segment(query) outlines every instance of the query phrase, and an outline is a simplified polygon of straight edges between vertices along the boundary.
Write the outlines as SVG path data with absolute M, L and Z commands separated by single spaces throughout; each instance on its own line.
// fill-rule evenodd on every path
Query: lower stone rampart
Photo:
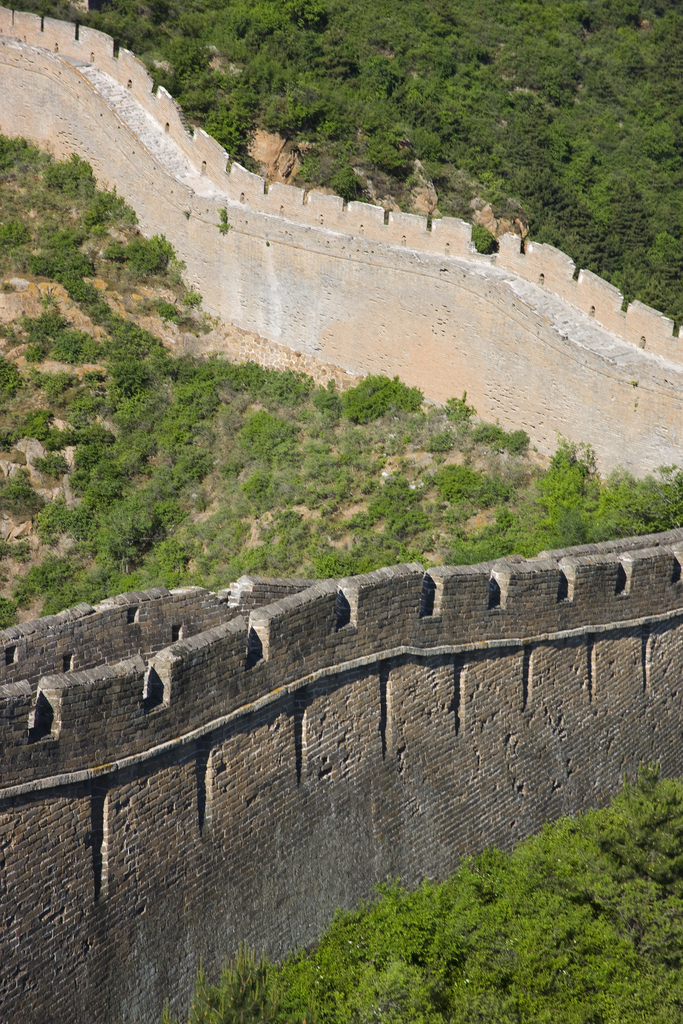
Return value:
M 623 313 L 618 291 L 585 270 L 575 279 L 573 262 L 553 248 L 530 243 L 522 254 L 519 239 L 506 235 L 495 258 L 473 252 L 467 224 L 450 218 L 435 219 L 429 231 L 423 218 L 384 213 L 380 208 L 273 184 L 266 193 L 263 179 L 232 163 L 226 174 L 228 155 L 201 130 L 189 135 L 176 104 L 162 88 L 153 94 L 151 79 L 140 62 L 101 33 L 63 23 L 0 8 L 0 132 L 28 137 L 62 156 L 75 151 L 90 161 L 100 182 L 115 187 L 135 207 L 144 233 L 166 233 L 187 263 L 189 280 L 203 294 L 207 309 L 226 318 L 242 329 L 298 352 L 314 366 L 323 361 L 350 374 L 388 373 L 422 388 L 427 397 L 441 403 L 465 390 L 481 415 L 509 429 L 524 428 L 542 453 L 555 451 L 558 434 L 593 445 L 603 473 L 619 465 L 639 474 L 679 461 L 683 440 L 683 363 L 671 321 L 635 302 Z M 228 218 L 228 232 L 219 230 L 223 210 Z
M 211 976 L 242 938 L 275 957 L 317 938 L 337 906 L 349 907 L 370 893 L 374 883 L 399 875 L 408 886 L 452 872 L 461 856 L 492 842 L 507 848 L 549 820 L 607 800 L 642 760 L 659 760 L 665 775 L 682 773 L 683 529 L 658 535 L 461 567 L 399 566 L 337 581 L 243 579 L 217 595 L 198 589 L 123 595 L 88 613 L 80 608 L 72 622 L 99 617 L 100 657 L 110 635 L 126 630 L 130 608 L 156 607 L 162 627 L 148 631 L 146 653 L 106 664 L 1 685 L 0 880 L 4 959 L 0 985 L 0 1006 L 9 1024 L 38 1019 L 64 1024 L 158 1020 L 166 996 L 175 1015 L 185 1015 L 198 958 Z M 70 613 L 33 623 L 26 635 L 25 665 L 65 625 Z M 185 634 L 160 651 L 156 644 L 183 600 Z

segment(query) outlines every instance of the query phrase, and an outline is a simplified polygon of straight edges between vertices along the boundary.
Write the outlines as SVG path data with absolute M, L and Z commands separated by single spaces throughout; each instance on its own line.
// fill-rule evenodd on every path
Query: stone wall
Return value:
M 553 452 L 559 434 L 594 445 L 603 473 L 620 464 L 639 474 L 679 460 L 683 436 L 683 360 L 669 320 L 636 302 L 622 312 L 622 297 L 612 286 L 584 270 L 576 277 L 572 260 L 552 247 L 530 243 L 523 254 L 516 236 L 503 237 L 497 257 L 480 257 L 472 248 L 469 224 L 450 218 L 427 220 L 374 207 L 277 184 L 269 186 L 236 163 L 202 130 L 189 134 L 178 106 L 161 87 L 155 95 L 147 70 L 125 49 L 115 54 L 111 37 L 69 24 L 4 9 L 0 9 L 0 131 L 33 139 L 61 156 L 76 151 L 92 163 L 99 181 L 114 186 L 135 208 L 145 233 L 164 232 L 186 260 L 189 281 L 203 293 L 207 309 L 278 345 L 277 358 L 289 347 L 294 365 L 327 363 L 350 374 L 388 373 L 422 388 L 428 398 L 441 402 L 465 390 L 481 415 L 508 428 L 525 428 L 541 452 Z M 219 232 L 220 210 L 227 211 L 229 230 Z
M 269 579 L 245 575 L 227 589 L 214 593 L 200 587 L 186 587 L 169 591 L 163 587 L 123 594 L 105 600 L 95 607 L 84 603 L 60 613 L 14 626 L 0 632 L 0 685 L 24 679 L 35 685 L 41 676 L 57 672 L 89 669 L 140 655 L 149 656 L 180 639 L 185 639 L 250 611 L 256 607 L 306 589 L 313 581 Z
M 317 938 L 338 906 L 349 907 L 370 894 L 374 883 L 399 875 L 407 886 L 448 875 L 462 856 L 492 842 L 506 848 L 562 813 L 574 813 L 607 800 L 642 760 L 659 760 L 665 775 L 683 773 L 681 663 L 683 636 L 683 531 L 462 567 L 399 566 L 339 581 L 269 580 L 245 577 L 219 595 L 196 589 L 123 595 L 87 613 L 84 608 L 33 623 L 23 636 L 24 664 L 36 668 L 53 635 L 97 621 L 94 632 L 81 635 L 83 668 L 0 684 L 0 743 L 2 747 L 0 900 L 4 953 L 0 1001 L 7 1024 L 39 1019 L 62 1024 L 81 1022 L 157 1021 L 167 996 L 176 1015 L 185 1015 L 199 957 L 211 977 L 243 938 L 274 957 Z M 131 607 L 144 616 L 137 644 L 124 640 Z M 165 633 L 182 619 L 184 635 L 159 651 Z M 7 630 L 1 643 L 19 640 Z

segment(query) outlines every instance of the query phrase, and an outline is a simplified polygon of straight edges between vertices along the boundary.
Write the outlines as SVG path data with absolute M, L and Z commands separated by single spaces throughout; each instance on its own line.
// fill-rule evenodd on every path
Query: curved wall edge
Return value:
M 244 329 L 356 374 L 397 374 L 439 403 L 465 389 L 481 415 L 508 428 L 524 427 L 541 453 L 554 451 L 558 433 L 594 446 L 602 473 L 620 465 L 639 474 L 681 459 L 683 365 L 671 321 L 636 301 L 622 313 L 620 292 L 586 270 L 574 280 L 575 264 L 558 249 L 530 242 L 522 254 L 517 236 L 503 236 L 496 257 L 481 257 L 472 250 L 470 225 L 452 218 L 435 219 L 429 231 L 425 217 L 384 213 L 383 209 L 277 184 L 266 190 L 264 179 L 245 170 L 201 129 L 190 134 L 178 105 L 162 88 L 154 94 L 152 79 L 140 61 L 124 49 L 115 54 L 112 38 L 85 27 L 0 8 L 0 72 L 5 103 L 0 111 L 0 131 L 21 134 L 63 155 L 76 151 L 91 162 L 100 181 L 117 189 L 136 210 L 145 233 L 164 233 L 182 254 L 191 284 L 204 295 L 206 308 Z M 221 209 L 228 213 L 228 233 L 219 232 Z

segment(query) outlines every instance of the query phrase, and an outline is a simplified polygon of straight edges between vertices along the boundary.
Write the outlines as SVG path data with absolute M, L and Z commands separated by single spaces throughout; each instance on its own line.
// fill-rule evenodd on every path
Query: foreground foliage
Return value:
M 426 883 L 410 894 L 396 884 L 379 886 L 376 900 L 349 913 L 339 912 L 315 949 L 294 954 L 270 975 L 270 1003 L 275 1021 L 317 1024 L 357 1024 L 371 1020 L 435 1024 L 673 1024 L 683 1013 L 683 782 L 659 779 L 656 767 L 642 768 L 636 785 L 626 785 L 611 807 L 546 825 L 540 834 L 521 843 L 511 855 L 492 848 L 464 861 L 456 874 L 439 886 Z M 200 974 L 190 1021 L 217 1024 L 238 1019 L 227 1011 L 226 994 L 234 992 L 240 961 L 227 968 L 219 985 L 211 988 Z M 245 1022 L 263 1019 L 246 1011 L 239 1019 Z
M 20 373 L 14 360 L 0 356 L 0 456 L 12 459 L 21 438 L 36 438 L 46 451 L 33 467 L 57 484 L 63 479 L 74 451 L 68 482 L 78 504 L 45 500 L 33 487 L 28 468 L 17 467 L 0 485 L 0 509 L 18 521 L 32 518 L 45 557 L 12 580 L 0 609 L 5 626 L 19 607 L 37 606 L 48 614 L 73 604 L 147 586 L 197 584 L 219 589 L 245 572 L 275 576 L 340 577 L 403 561 L 463 563 L 676 527 L 683 524 L 683 472 L 669 466 L 640 481 L 620 472 L 601 482 L 590 449 L 561 440 L 552 460 L 538 460 L 525 433 L 478 421 L 466 395 L 452 398 L 443 410 L 424 406 L 421 393 L 395 379 L 370 377 L 346 393 L 316 386 L 307 376 L 212 358 L 172 357 L 155 336 L 112 306 L 91 280 L 97 274 L 137 301 L 137 289 L 159 286 L 175 301 L 143 300 L 174 315 L 189 330 L 200 331 L 204 320 L 193 310 L 201 297 L 185 291 L 173 249 L 163 237 L 146 240 L 136 234 L 134 215 L 114 193 L 97 191 L 89 165 L 76 159 L 55 163 L 25 142 L 0 138 L 2 217 L 0 221 L 0 273 L 48 274 L 61 283 L 97 330 L 76 330 L 46 294 L 42 313 L 3 328 L 5 351 L 23 352 L 28 363 Z M 61 369 L 45 368 L 47 359 L 57 360 Z

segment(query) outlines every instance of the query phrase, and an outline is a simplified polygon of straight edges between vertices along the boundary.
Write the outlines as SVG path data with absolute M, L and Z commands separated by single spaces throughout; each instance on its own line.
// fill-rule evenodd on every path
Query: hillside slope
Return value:
M 182 265 L 163 236 L 145 240 L 136 232 L 135 215 L 115 194 L 97 190 L 89 165 L 75 157 L 60 163 L 22 141 L 0 138 L 0 401 L 0 554 L 6 561 L 1 616 L 4 623 L 153 584 L 199 583 L 216 589 L 247 572 L 274 576 L 337 577 L 403 561 L 460 563 L 679 526 L 683 521 L 683 472 L 669 469 L 639 482 L 623 474 L 599 481 L 590 450 L 562 442 L 550 464 L 528 448 L 527 434 L 480 422 L 463 395 L 440 409 L 423 405 L 421 392 L 386 378 L 370 378 L 340 393 L 333 379 L 323 388 L 306 374 L 171 351 L 228 336 L 231 330 L 201 313 L 201 297 L 182 285 Z

